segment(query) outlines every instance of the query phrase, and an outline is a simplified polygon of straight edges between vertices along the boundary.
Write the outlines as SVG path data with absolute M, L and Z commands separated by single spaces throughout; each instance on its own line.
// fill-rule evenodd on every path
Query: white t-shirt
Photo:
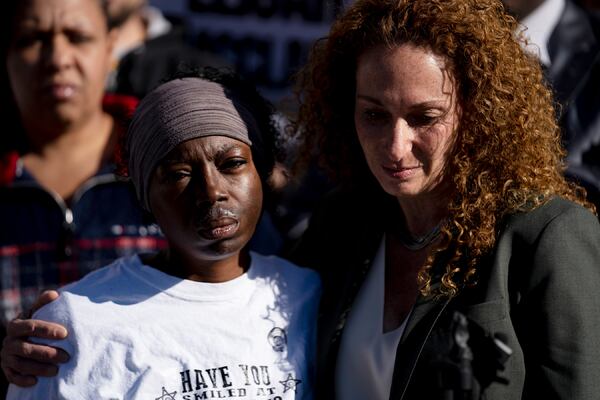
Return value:
M 342 337 L 336 365 L 335 377 L 336 397 L 341 400 L 365 399 L 374 400 L 388 400 L 390 394 L 397 348 L 405 328 L 407 317 L 399 327 L 392 331 L 383 333 L 384 298 L 385 292 L 385 236 L 384 236 L 370 270 L 358 294 L 348 318 Z
M 281 258 L 251 253 L 251 264 L 248 272 L 233 280 L 222 283 L 206 283 L 179 279 L 142 264 L 138 256 L 119 259 L 109 266 L 93 272 L 81 280 L 64 288 L 59 299 L 39 310 L 34 317 L 57 322 L 67 327 L 69 335 L 65 341 L 45 342 L 64 349 L 71 355 L 70 361 L 60 366 L 58 377 L 41 379 L 31 388 L 10 387 L 7 399 L 143 399 L 147 400 L 248 399 L 312 399 L 316 330 L 316 316 L 320 291 L 320 280 L 314 271 L 298 267 Z

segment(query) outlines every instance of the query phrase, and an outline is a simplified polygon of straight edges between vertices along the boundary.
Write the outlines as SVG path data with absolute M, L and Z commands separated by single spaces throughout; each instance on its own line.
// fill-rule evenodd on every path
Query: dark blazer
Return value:
M 440 353 L 440 346 L 448 337 L 448 322 L 456 309 L 461 311 L 479 331 L 471 337 L 499 334 L 513 352 L 500 372 L 488 375 L 495 361 L 475 345 L 473 367 L 476 376 L 475 391 L 482 391 L 481 398 L 499 400 L 522 399 L 600 399 L 600 225 L 592 213 L 564 199 L 554 199 L 535 210 L 510 216 L 504 222 L 495 250 L 479 266 L 479 282 L 474 288 L 464 289 L 460 295 L 450 301 L 419 297 L 406 326 L 396 357 L 391 399 L 435 399 L 435 371 L 431 367 Z M 341 336 L 355 297 L 368 271 L 383 233 L 383 225 L 392 215 L 397 203 L 387 195 L 369 196 L 351 191 L 338 190 L 315 212 L 308 230 L 291 257 L 298 263 L 318 269 L 321 273 L 324 287 L 319 325 L 318 368 L 318 398 L 334 400 L 334 372 Z M 503 382 L 489 382 L 494 377 Z

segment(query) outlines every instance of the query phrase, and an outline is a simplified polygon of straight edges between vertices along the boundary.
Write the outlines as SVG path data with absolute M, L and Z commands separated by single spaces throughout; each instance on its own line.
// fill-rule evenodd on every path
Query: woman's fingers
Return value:
M 63 350 L 58 348 L 45 345 L 28 342 L 22 338 L 9 337 L 7 336 L 4 341 L 0 355 L 3 365 L 6 365 L 22 373 L 26 373 L 14 362 L 22 360 L 34 361 L 48 364 L 63 363 L 69 361 L 69 355 Z
M 37 382 L 36 376 L 53 376 L 57 374 L 59 368 L 54 364 L 68 361 L 69 355 L 64 350 L 46 345 L 28 342 L 28 337 L 34 337 L 50 339 L 64 339 L 67 335 L 66 329 L 60 325 L 39 320 L 24 319 L 16 319 L 8 323 L 7 330 L 7 335 L 4 339 L 0 355 L 1 367 L 9 382 L 22 386 L 31 386 Z
M 18 378 L 17 379 L 29 376 L 38 377 L 36 376 L 49 377 L 55 376 L 58 372 L 58 366 L 54 364 L 45 363 L 17 357 L 11 356 L 2 360 L 2 366 L 10 382 L 9 373 Z
M 9 382 L 18 386 L 25 387 L 34 386 L 38 379 L 34 376 L 28 375 L 22 375 L 11 369 L 3 366 L 2 368 L 5 375 L 8 381 Z
M 59 297 L 59 293 L 57 291 L 53 290 L 46 290 L 40 294 L 34 303 L 31 309 L 31 314 L 36 311 L 43 306 L 55 300 Z
M 56 375 L 58 371 L 57 363 L 68 362 L 69 356 L 64 350 L 46 345 L 28 342 L 28 338 L 33 337 L 54 340 L 60 340 L 66 338 L 67 332 L 65 328 L 58 324 L 39 320 L 18 318 L 9 322 L 6 331 L 7 335 L 4 339 L 0 353 L 1 367 L 9 382 L 22 386 L 33 386 L 37 381 L 36 376 L 50 377 Z M 55 291 L 45 291 L 38 298 L 30 311 L 29 315 L 44 305 L 58 298 L 59 294 Z
M 7 326 L 7 339 L 14 338 L 18 338 L 35 337 L 54 340 L 58 340 L 66 338 L 67 332 L 63 326 L 58 324 L 40 320 L 26 319 L 16 319 L 9 322 Z

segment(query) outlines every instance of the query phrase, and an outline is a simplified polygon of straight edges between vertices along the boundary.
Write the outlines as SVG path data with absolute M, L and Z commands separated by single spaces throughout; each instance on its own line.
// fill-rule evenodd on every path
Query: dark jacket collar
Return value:
M 344 304 L 335 321 L 335 330 L 326 344 L 327 356 L 323 355 L 326 359 L 327 381 L 321 384 L 330 384 L 334 378 L 333 371 L 337 357 L 342 333 L 354 301 L 362 283 L 369 271 L 373 257 L 383 237 L 387 220 L 380 218 L 373 218 L 366 210 L 377 210 L 379 214 L 392 215 L 398 212 L 398 205 L 396 199 L 377 190 L 363 190 L 357 191 L 352 189 L 344 195 L 351 196 L 357 199 L 356 203 L 361 211 L 351 217 L 355 225 L 352 233 L 356 235 L 348 251 L 352 253 L 356 262 L 347 268 L 343 277 L 339 277 L 338 284 L 347 289 L 340 291 L 346 294 L 341 300 Z M 421 352 L 426 343 L 430 333 L 449 302 L 447 298 L 433 299 L 419 296 L 409 317 L 397 351 L 390 399 L 401 399 L 409 384 Z M 379 193 L 379 195 L 366 197 L 360 193 Z M 434 288 L 440 284 L 434 283 Z
M 578 82 L 585 82 L 587 79 L 583 79 L 599 56 L 600 52 L 600 43 L 599 32 L 595 31 L 593 24 L 600 24 L 600 20 L 595 20 L 593 16 L 569 0 L 567 0 L 564 12 L 550 37 L 548 44 L 548 50 L 552 63 L 547 72 L 548 77 L 557 93 L 558 100 L 564 104 L 575 96 Z
M 450 301 L 448 298 L 434 300 L 430 300 L 420 297 L 414 307 L 410 315 L 403 335 L 400 343 L 397 349 L 390 395 L 390 399 L 403 399 L 409 385 L 418 361 L 424 347 L 434 327 Z

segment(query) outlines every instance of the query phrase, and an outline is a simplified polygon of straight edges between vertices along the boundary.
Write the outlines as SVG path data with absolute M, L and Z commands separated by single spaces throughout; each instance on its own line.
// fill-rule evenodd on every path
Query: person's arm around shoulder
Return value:
M 525 282 L 520 305 L 521 326 L 516 328 L 520 331 L 526 366 L 526 378 L 523 398 L 555 398 L 575 400 L 596 398 L 600 392 L 600 307 L 600 225 L 596 217 L 582 207 L 567 204 L 559 213 L 548 221 L 532 246 L 532 264 L 529 276 L 522 278 Z
M 3 342 L 1 354 L 0 354 L 2 369 L 10 383 L 24 387 L 35 385 L 38 377 L 53 377 L 59 372 L 57 364 L 69 361 L 69 355 L 63 350 L 58 348 L 36 343 L 29 341 L 29 337 L 51 340 L 61 340 L 66 338 L 67 330 L 59 324 L 38 320 L 17 318 L 9 323 L 7 327 L 7 335 Z M 33 308 L 34 311 L 58 298 L 58 293 L 54 291 L 48 291 L 41 294 Z

